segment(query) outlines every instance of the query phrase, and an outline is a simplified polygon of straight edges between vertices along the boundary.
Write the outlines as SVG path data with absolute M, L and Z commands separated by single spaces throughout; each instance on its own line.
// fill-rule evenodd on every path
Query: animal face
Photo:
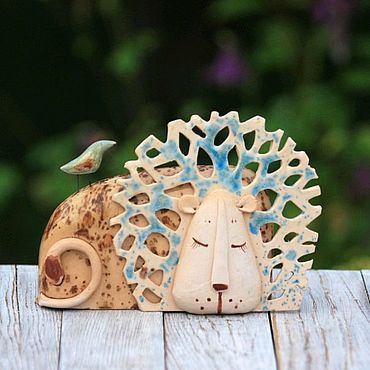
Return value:
M 194 213 L 183 241 L 180 259 L 175 274 L 173 289 L 173 296 L 177 306 L 185 311 L 196 313 L 234 313 L 247 312 L 255 308 L 259 302 L 261 294 L 261 282 L 246 222 L 250 217 L 244 213 L 254 211 L 257 203 L 253 197 L 247 196 L 241 199 L 224 190 L 219 189 L 211 192 L 199 207 L 195 199 L 190 197 L 179 203 L 179 208 L 188 213 Z

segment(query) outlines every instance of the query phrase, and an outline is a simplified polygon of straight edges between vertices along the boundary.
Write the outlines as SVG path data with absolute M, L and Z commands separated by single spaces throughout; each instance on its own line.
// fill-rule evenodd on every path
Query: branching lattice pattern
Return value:
M 116 253 L 126 259 L 124 274 L 129 284 L 137 284 L 133 293 L 141 310 L 176 310 L 171 294 L 171 290 L 174 272 L 178 261 L 182 238 L 189 220 L 183 219 L 175 232 L 161 223 L 155 215 L 156 211 L 167 209 L 179 212 L 177 205 L 178 199 L 170 196 L 165 190 L 187 183 L 192 185 L 195 195 L 203 198 L 214 188 L 221 187 L 239 195 L 250 194 L 256 196 L 262 191 L 267 190 L 277 194 L 271 208 L 265 211 L 257 211 L 252 214 L 248 227 L 254 244 L 254 248 L 262 281 L 262 299 L 256 310 L 286 310 L 299 308 L 302 297 L 302 290 L 307 284 L 305 273 L 312 266 L 312 260 L 301 262 L 301 257 L 314 252 L 318 235 L 306 227 L 321 213 L 321 207 L 312 205 L 309 201 L 320 194 L 319 185 L 310 186 L 309 181 L 317 177 L 314 169 L 309 166 L 307 155 L 301 151 L 294 151 L 295 143 L 290 137 L 283 143 L 282 139 L 283 131 L 267 132 L 265 128 L 264 119 L 258 116 L 241 123 L 236 112 L 231 112 L 221 117 L 214 111 L 208 122 L 197 116 L 192 116 L 189 122 L 178 120 L 168 123 L 168 139 L 164 143 L 151 135 L 136 148 L 137 160 L 127 162 L 125 166 L 130 172 L 130 177 L 122 181 L 123 190 L 114 196 L 114 200 L 124 207 L 124 212 L 111 220 L 112 225 L 117 224 L 121 226 L 114 239 Z M 150 252 L 144 242 L 152 232 L 161 234 L 169 241 L 170 249 L 168 256 L 164 257 Z M 160 285 L 155 284 L 134 269 L 138 256 L 143 256 L 147 269 L 163 271 L 163 279 Z M 214 168 L 211 177 L 204 177 L 197 166 L 198 152 L 202 149 L 208 154 Z M 269 223 L 274 223 L 278 229 L 273 238 L 267 242 L 262 241 L 260 230 L 262 226 Z M 249 185 L 242 182 L 243 170 L 252 163 L 258 166 L 254 180 Z M 158 170 L 158 166 L 167 165 L 175 160 L 180 169 L 169 176 Z M 148 226 L 139 227 L 129 222 L 130 218 L 139 214 L 143 215 L 148 221 Z M 145 193 L 149 198 L 149 202 L 142 204 L 134 204 L 128 200 L 140 193 Z M 160 303 L 149 302 L 143 295 L 144 289 L 149 289 L 161 299 Z M 227 126 L 227 138 L 218 146 L 215 142 L 216 135 Z M 135 238 L 132 247 L 128 250 L 123 249 L 122 245 L 128 234 Z M 154 181 L 150 184 L 144 181 L 140 173 L 144 169 Z M 188 153 L 180 147 L 180 137 L 188 143 Z M 236 166 L 230 166 L 230 152 L 235 152 Z M 290 212 L 292 203 L 299 212 L 294 218 Z M 273 273 L 275 266 L 280 267 L 278 275 Z M 148 155 L 154 148 L 157 156 Z

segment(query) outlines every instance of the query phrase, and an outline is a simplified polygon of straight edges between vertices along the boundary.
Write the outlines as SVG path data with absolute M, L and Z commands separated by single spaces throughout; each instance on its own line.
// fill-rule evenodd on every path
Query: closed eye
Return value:
M 203 243 L 197 240 L 194 237 L 192 238 L 194 243 L 193 242 L 193 246 L 192 244 L 193 248 L 201 246 L 204 247 L 208 247 L 208 244 Z
M 246 252 L 246 247 L 245 249 L 246 245 L 246 242 L 242 243 L 244 244 L 237 244 L 239 245 L 233 244 L 231 244 L 231 248 L 239 248 L 244 252 Z

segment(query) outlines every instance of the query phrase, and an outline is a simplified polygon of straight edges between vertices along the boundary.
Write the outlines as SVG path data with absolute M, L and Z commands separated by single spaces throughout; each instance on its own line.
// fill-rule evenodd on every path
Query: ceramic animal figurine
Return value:
M 84 308 L 139 309 L 145 311 L 184 311 L 201 314 L 213 313 L 224 314 L 258 311 L 299 309 L 302 299 L 302 290 L 307 284 L 305 273 L 312 265 L 312 260 L 305 261 L 301 258 L 314 252 L 318 235 L 307 227 L 321 212 L 321 206 L 311 205 L 310 200 L 320 194 L 320 187 L 309 182 L 317 177 L 304 152 L 295 151 L 295 142 L 289 138 L 282 143 L 283 130 L 269 132 L 265 130 L 264 119 L 258 116 L 241 123 L 235 111 L 223 116 L 214 111 L 208 121 L 194 115 L 188 122 L 177 120 L 169 123 L 167 140 L 163 142 L 151 135 L 136 148 L 137 160 L 125 162 L 130 175 L 113 177 L 80 190 L 65 201 L 54 211 L 44 233 L 40 248 L 39 261 L 40 288 L 38 302 L 41 306 L 67 308 Z M 202 155 L 210 160 L 211 165 L 201 165 Z
M 60 167 L 61 170 L 69 174 L 81 175 L 82 174 L 90 174 L 96 172 L 99 168 L 101 164 L 102 159 L 104 152 L 116 144 L 116 141 L 106 140 L 101 140 L 95 142 L 88 147 L 82 154 L 73 160 L 64 165 Z

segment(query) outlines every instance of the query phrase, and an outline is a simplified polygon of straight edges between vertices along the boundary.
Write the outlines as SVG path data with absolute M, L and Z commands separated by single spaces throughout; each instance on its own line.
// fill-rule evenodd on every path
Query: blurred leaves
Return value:
M 255 49 L 252 57 L 256 68 L 262 72 L 273 70 L 279 70 L 295 66 L 297 62 L 299 47 L 299 32 L 297 32 L 297 26 L 286 20 L 271 20 L 261 24 L 258 29 L 258 43 L 259 47 Z
M 342 97 L 337 94 L 336 90 L 328 85 L 311 85 L 298 87 L 294 94 L 278 96 L 273 101 L 267 115 L 268 121 L 268 127 L 275 129 L 284 128 L 287 134 L 293 137 L 300 147 L 310 147 L 314 143 L 321 144 L 326 146 L 316 146 L 324 155 L 332 155 L 328 151 L 326 139 L 331 137 L 330 142 L 334 151 L 339 151 L 336 145 L 343 146 L 341 139 L 341 130 L 345 130 L 350 118 L 350 108 L 342 101 Z
M 177 118 L 188 120 L 193 113 L 208 118 L 212 109 L 224 114 L 231 110 L 239 111 L 241 119 L 245 120 L 257 114 L 265 117 L 267 130 L 282 129 L 296 141 L 298 150 L 305 150 L 318 174 L 323 195 L 313 202 L 323 204 L 323 215 L 311 225 L 321 233 L 314 264 L 314 268 L 370 268 L 370 244 L 368 236 L 370 217 L 370 32 L 368 26 L 370 2 L 289 0 L 264 2 L 255 0 L 214 0 L 206 2 L 175 2 L 167 3 L 113 0 L 62 2 L 50 1 L 29 3 L 28 11 L 0 12 L 2 33 L 7 35 L 0 60 L 1 96 L 12 102 L 11 109 L 0 98 L 0 120 L 6 124 L 2 132 L 0 149 L 4 158 L 0 162 L 0 213 L 7 212 L 1 236 L 7 251 L 0 262 L 19 262 L 19 248 L 32 242 L 36 248 L 23 251 L 24 263 L 36 262 L 37 241 L 54 207 L 77 189 L 77 178 L 60 172 L 59 167 L 74 158 L 94 140 L 106 138 L 117 140 L 117 145 L 104 156 L 102 166 L 96 174 L 80 177 L 80 187 L 99 179 L 124 173 L 124 162 L 135 158 L 134 148 L 151 133 L 165 140 L 167 122 Z M 25 233 L 17 233 L 17 223 L 22 216 Z M 288 207 L 286 211 L 293 216 L 293 209 Z
M 340 77 L 341 83 L 343 84 L 343 88 L 352 93 L 357 94 L 370 94 L 370 64 L 366 67 L 353 67 L 348 70 L 343 72 Z
M 0 212 L 4 208 L 10 203 L 11 203 L 14 197 L 17 193 L 21 189 L 23 180 L 19 170 L 13 165 L 9 163 L 5 162 L 0 162 Z
M 370 164 L 370 122 L 368 122 L 366 126 L 360 127 L 357 131 L 355 135 L 354 144 L 353 146 L 354 150 L 354 155 L 357 157 L 353 159 L 359 162 L 364 159 L 365 163 L 366 163 Z
M 158 38 L 156 34 L 153 30 L 147 30 L 139 32 L 139 33 L 128 38 L 116 47 L 107 58 L 107 67 L 112 73 L 118 77 L 129 79 L 138 74 L 146 56 L 158 46 Z
M 211 17 L 219 21 L 223 22 L 234 21 L 249 15 L 257 13 L 263 11 L 263 6 L 261 2 L 262 1 L 254 0 L 247 1 L 243 0 L 216 0 L 210 5 L 208 10 Z

